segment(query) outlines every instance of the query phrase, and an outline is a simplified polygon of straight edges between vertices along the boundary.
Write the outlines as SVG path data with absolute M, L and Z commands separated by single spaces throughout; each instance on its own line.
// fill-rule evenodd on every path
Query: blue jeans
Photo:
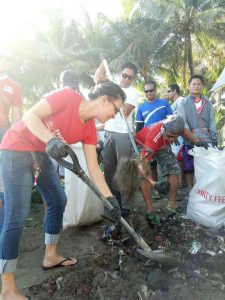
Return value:
M 0 228 L 1 232 L 0 239 L 0 273 L 7 272 L 15 272 L 16 268 L 20 238 L 28 217 L 30 208 L 31 193 L 34 179 L 33 174 L 33 159 L 30 152 L 23 152 L 2 150 L 1 159 L 1 170 L 3 179 L 4 195 L 4 202 L 3 209 L 0 209 Z M 50 159 L 46 153 L 36 153 L 36 157 L 41 169 L 37 187 L 48 207 L 47 212 L 45 226 L 45 244 L 54 244 L 58 243 L 59 235 L 62 225 L 63 215 L 66 203 L 66 195 L 61 185 L 60 180 L 56 172 Z

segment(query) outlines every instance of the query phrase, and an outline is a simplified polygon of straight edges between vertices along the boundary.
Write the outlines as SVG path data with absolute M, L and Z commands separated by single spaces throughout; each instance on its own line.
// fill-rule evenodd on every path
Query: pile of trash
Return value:
M 77 266 L 55 272 L 45 281 L 40 284 L 29 289 L 32 299 L 46 299 L 51 296 L 54 300 L 65 299 L 107 299 L 111 300 L 146 299 L 156 300 L 195 299 L 224 299 L 225 279 L 225 228 L 212 229 L 201 226 L 187 219 L 182 215 L 161 216 L 161 224 L 150 224 L 144 216 L 140 216 L 137 211 L 133 211 L 128 221 L 132 226 L 145 240 L 154 252 L 167 254 L 169 259 L 175 254 L 180 257 L 179 264 L 172 266 L 172 264 L 161 264 L 145 257 L 138 252 L 138 246 L 126 232 L 109 222 L 107 225 L 100 223 L 97 229 L 99 240 L 99 245 L 92 254 L 81 258 Z
M 190 254 L 194 255 L 198 253 L 207 254 L 213 257 L 225 253 L 225 230 L 224 226 L 219 229 L 207 228 L 197 224 L 181 215 L 175 215 L 162 219 L 160 226 L 153 224 L 154 239 L 148 242 L 153 250 L 168 252 L 176 252 L 180 253 L 183 258 Z
M 168 257 L 168 263 L 162 265 L 153 261 L 149 262 L 151 272 L 147 279 L 149 287 L 153 290 L 164 289 L 164 279 L 166 278 L 167 285 L 171 285 L 174 278 L 185 280 L 192 278 L 198 286 L 200 280 L 207 282 L 210 286 L 218 288 L 221 290 L 225 290 L 225 226 L 219 229 L 207 228 L 195 223 L 187 218 L 183 215 L 174 214 L 170 216 L 161 217 L 161 225 L 150 223 L 148 228 L 145 227 L 145 231 L 141 231 L 142 224 L 138 224 L 140 234 L 144 236 L 147 242 L 155 254 L 165 253 Z M 123 248 L 122 253 L 130 255 L 146 263 L 146 259 L 139 257 L 133 252 L 137 250 L 137 246 L 130 239 L 123 236 L 120 241 L 113 240 L 113 232 L 107 226 L 104 235 L 104 241 L 111 245 L 117 244 L 120 249 Z M 172 268 L 173 263 L 170 264 L 170 254 L 180 256 L 180 263 Z M 133 215 L 133 219 L 137 220 L 137 216 Z M 120 256 L 121 263 L 123 256 Z M 138 231 L 136 227 L 134 229 Z M 108 231 L 108 237 L 106 233 Z

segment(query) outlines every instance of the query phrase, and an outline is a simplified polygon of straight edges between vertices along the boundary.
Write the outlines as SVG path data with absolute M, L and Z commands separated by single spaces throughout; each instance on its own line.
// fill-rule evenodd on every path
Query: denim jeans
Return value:
M 1 170 L 3 179 L 4 195 L 4 202 L 3 209 L 0 209 L 0 228 L 1 232 L 0 237 L 0 273 L 7 272 L 15 272 L 16 268 L 19 244 L 20 239 L 22 232 L 27 220 L 30 208 L 31 193 L 33 185 L 33 159 L 30 152 L 23 152 L 2 150 L 1 157 Z M 37 187 L 48 207 L 47 212 L 45 226 L 45 244 L 54 244 L 58 243 L 59 235 L 62 225 L 62 220 L 66 202 L 66 196 L 60 182 L 60 180 L 56 172 L 50 159 L 46 153 L 36 153 L 36 157 L 41 169 Z

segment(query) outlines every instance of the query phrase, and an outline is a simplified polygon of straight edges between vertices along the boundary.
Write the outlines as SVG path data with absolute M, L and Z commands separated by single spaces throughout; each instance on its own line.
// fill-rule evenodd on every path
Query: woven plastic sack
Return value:
M 79 226 L 88 225 L 92 224 L 101 220 L 101 216 L 103 213 L 103 205 L 101 201 L 83 181 L 77 176 L 69 170 L 65 169 L 65 192 L 67 196 L 67 203 L 64 214 L 63 221 L 63 227 L 65 228 L 69 226 Z M 72 146 L 72 148 L 75 152 L 78 158 L 80 164 L 82 168 L 88 176 L 87 167 L 84 154 L 83 152 L 82 143 L 78 143 Z M 72 162 L 70 158 L 66 158 L 67 161 Z
M 196 147 L 188 152 L 194 156 L 194 163 L 196 182 L 189 196 L 188 204 L 187 209 L 187 217 L 196 222 L 205 226 L 209 227 L 218 228 L 225 224 L 225 150 L 222 151 L 215 148 L 210 148 L 207 150 L 203 148 L 196 148 Z

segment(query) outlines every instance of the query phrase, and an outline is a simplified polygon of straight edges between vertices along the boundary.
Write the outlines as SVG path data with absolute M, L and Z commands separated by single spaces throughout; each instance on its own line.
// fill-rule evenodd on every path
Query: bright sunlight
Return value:
M 119 0 L 113 0 L 113 6 L 111 1 L 97 0 L 98 1 L 86 0 L 76 0 L 78 1 L 70 0 L 38 0 L 40 1 L 32 0 L 21 0 L 19 1 L 9 0 L 5 2 L 1 1 L 0 20 L 0 52 L 7 52 L 8 47 L 16 40 L 24 37 L 32 39 L 34 35 L 34 32 L 46 30 L 48 26 L 49 15 L 57 9 L 62 12 L 67 20 L 76 19 L 82 19 L 82 15 L 84 14 L 83 10 L 87 11 L 92 19 L 97 17 L 97 13 L 100 12 L 104 13 L 108 17 L 114 19 L 120 15 L 122 11 L 122 7 Z

